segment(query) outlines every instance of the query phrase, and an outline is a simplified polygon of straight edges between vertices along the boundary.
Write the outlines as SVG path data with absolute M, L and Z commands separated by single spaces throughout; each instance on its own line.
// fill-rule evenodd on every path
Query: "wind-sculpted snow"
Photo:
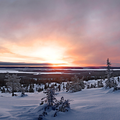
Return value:
M 73 93 L 60 92 L 56 97 L 58 99 L 59 99 L 63 96 L 67 99 L 71 100 L 70 101 L 70 108 L 71 108 L 68 112 L 62 113 L 61 112 L 55 117 L 54 117 L 51 115 L 45 116 L 43 120 L 120 120 L 120 92 L 119 90 L 114 92 L 113 93 L 113 89 L 95 88 L 91 88 L 93 89 L 83 89 L 82 91 Z M 9 93 L 0 93 L 0 120 L 37 120 L 40 112 L 43 109 L 44 105 L 42 106 L 39 105 L 40 103 L 41 98 L 45 96 L 42 92 L 38 93 L 37 92 L 33 93 L 25 93 L 29 96 L 24 97 L 20 97 L 20 93 L 17 93 L 18 96 L 12 97 L 11 96 Z M 48 113 L 51 114 L 53 113 Z

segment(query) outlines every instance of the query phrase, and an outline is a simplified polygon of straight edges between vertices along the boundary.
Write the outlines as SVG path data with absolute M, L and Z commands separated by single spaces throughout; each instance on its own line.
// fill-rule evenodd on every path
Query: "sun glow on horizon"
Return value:
M 64 64 L 65 65 L 66 64 L 67 66 L 68 62 L 64 60 L 63 55 L 64 57 L 64 49 L 56 46 L 57 47 L 53 46 L 45 46 L 47 47 L 38 48 L 40 49 L 34 52 L 34 56 L 37 56 L 43 59 L 43 62 L 54 64 L 59 64 L 57 65 L 62 64 L 60 65 Z

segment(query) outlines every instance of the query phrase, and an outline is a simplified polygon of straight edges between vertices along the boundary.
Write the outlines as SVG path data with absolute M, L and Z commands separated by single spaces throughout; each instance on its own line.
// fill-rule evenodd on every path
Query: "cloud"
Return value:
M 28 63 L 28 61 L 33 63 L 36 62 L 37 63 L 39 61 L 43 61 L 45 60 L 39 57 L 36 57 L 30 56 L 26 54 L 22 55 L 18 53 L 13 52 L 10 50 L 6 48 L 0 46 L 0 61 L 11 62 L 24 62 Z
M 56 0 L 14 0 L 0 0 L 0 40 L 1 46 L 5 48 L 0 50 L 1 51 L 8 52 L 9 54 L 2 54 L 4 61 L 7 56 L 13 58 L 12 60 L 20 58 L 25 58 L 21 61 L 27 60 L 27 57 L 30 57 L 31 61 L 45 61 L 45 59 L 40 56 L 36 57 L 33 55 L 30 56 L 29 52 L 35 54 L 35 51 L 40 50 L 44 47 L 51 47 L 57 50 L 57 48 L 61 50 L 63 55 L 61 59 L 75 65 L 103 65 L 108 57 L 113 61 L 114 65 L 120 60 L 119 54 L 120 38 L 120 1 L 118 0 L 60 0 L 62 1 Z M 11 54 L 14 54 L 14 57 L 9 55 Z
M 42 65 L 40 66 L 46 65 L 47 66 L 52 64 L 48 63 L 24 63 L 16 62 L 18 63 L 10 62 L 0 62 L 0 65 L 27 65 L 31 66 L 30 65 L 35 66 L 39 65 L 37 66 Z

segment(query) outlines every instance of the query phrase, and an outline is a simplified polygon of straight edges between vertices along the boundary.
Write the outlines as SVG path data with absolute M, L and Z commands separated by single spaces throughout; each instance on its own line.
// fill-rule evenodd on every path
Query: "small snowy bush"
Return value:
M 70 105 L 69 100 L 64 100 L 64 97 L 61 97 L 61 100 L 57 102 L 56 106 L 56 110 L 63 112 L 68 111 L 68 108 L 70 108 Z
M 98 80 L 98 87 L 103 87 L 103 84 L 101 79 L 99 82 Z
M 22 85 L 21 87 L 21 97 L 24 97 L 28 95 L 26 94 L 25 93 L 25 89 Z
M 34 91 L 33 87 L 34 89 L 34 84 L 30 84 L 28 91 L 29 92 L 33 93 Z
M 5 86 L 1 87 L 1 92 L 4 93 L 5 93 L 5 87 L 3 87 Z

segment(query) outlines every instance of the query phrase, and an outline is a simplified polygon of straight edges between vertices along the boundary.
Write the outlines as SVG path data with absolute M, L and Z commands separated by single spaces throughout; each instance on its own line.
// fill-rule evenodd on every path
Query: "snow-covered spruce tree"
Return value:
M 77 78 L 79 77 L 75 75 L 75 76 L 71 78 L 72 82 L 70 82 L 68 81 L 66 85 L 66 92 L 73 92 L 82 91 L 80 90 L 84 89 L 85 85 L 84 87 L 84 82 L 83 81 L 84 77 L 80 78 L 82 79 Z
M 46 105 L 53 106 L 57 100 L 55 97 L 55 95 L 58 95 L 56 94 L 55 93 L 55 89 L 51 88 L 49 88 L 44 92 L 46 95 L 47 96 L 41 99 L 41 101 L 42 99 L 41 104 L 46 103 L 48 104 Z
M 55 95 L 58 95 L 55 93 L 55 89 L 51 88 L 48 88 L 46 92 L 44 92 L 46 95 L 46 97 L 42 98 L 41 101 L 40 105 L 41 105 L 45 103 L 46 104 L 42 110 L 44 111 L 39 115 L 39 116 L 38 120 L 42 120 L 44 116 L 48 115 L 48 111 L 50 115 L 52 113 L 54 114 L 51 116 L 56 117 L 59 111 L 60 112 L 64 112 L 69 111 L 67 110 L 71 107 L 70 106 L 69 100 L 64 100 L 64 97 L 61 97 L 61 99 L 59 102 L 55 97 Z
M 110 70 L 111 66 L 110 67 L 111 64 L 109 60 L 109 57 L 107 60 L 107 73 L 106 71 L 107 75 L 106 86 L 105 87 L 107 88 L 116 87 L 116 84 L 114 80 L 114 77 L 112 77 L 112 73 L 113 73 L 111 69 Z
M 46 95 L 46 97 L 43 97 L 41 100 L 41 101 L 40 105 L 45 104 L 47 105 L 43 108 L 43 110 L 42 114 L 39 115 L 38 120 L 42 120 L 44 116 L 48 115 L 47 114 L 47 109 L 53 109 L 54 108 L 55 111 L 55 108 L 52 106 L 54 106 L 57 101 L 57 99 L 55 97 L 56 93 L 55 95 L 55 90 L 53 88 L 49 88 L 44 92 Z M 56 114 L 57 116 L 57 113 Z
M 20 81 L 21 79 L 16 75 L 18 74 L 14 74 L 10 75 L 11 74 L 6 74 L 5 77 L 7 79 L 5 79 L 7 87 L 9 88 L 11 93 L 12 93 L 12 96 L 16 95 L 14 93 L 14 91 L 16 91 L 20 90 Z

